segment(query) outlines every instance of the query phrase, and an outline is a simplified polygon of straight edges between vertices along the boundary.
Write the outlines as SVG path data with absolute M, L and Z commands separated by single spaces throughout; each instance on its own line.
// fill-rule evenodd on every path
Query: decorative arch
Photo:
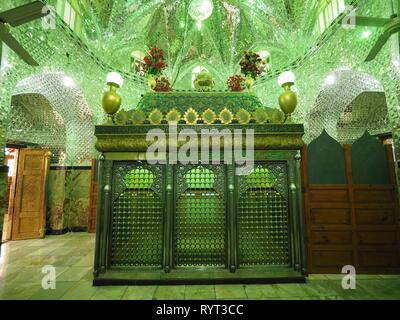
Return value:
M 199 66 L 195 66 L 192 70 L 191 87 L 192 88 L 196 87 L 194 85 L 195 80 L 197 75 L 200 74 L 201 71 L 204 70 L 208 72 L 208 69 L 205 67 L 201 65 L 197 65 Z
M 324 128 L 329 135 L 341 142 L 351 142 L 359 138 L 366 129 L 369 129 L 366 124 L 372 123 L 376 114 L 372 113 L 367 107 L 362 110 L 358 108 L 358 112 L 362 112 L 363 116 L 358 117 L 363 121 L 359 124 L 363 127 L 355 132 L 351 132 L 351 128 L 357 125 L 353 122 L 352 126 L 347 127 L 348 133 L 343 135 L 343 130 L 338 136 L 338 126 L 343 128 L 343 124 L 352 122 L 345 118 L 353 115 L 353 107 L 359 98 L 369 94 L 385 95 L 385 91 L 380 81 L 370 74 L 353 69 L 339 69 L 331 73 L 327 74 L 314 104 L 309 113 L 309 134 L 311 139 L 314 139 L 320 135 Z M 387 105 L 385 103 L 382 108 L 386 120 L 388 117 Z
M 345 153 L 343 147 L 324 130 L 323 130 L 320 136 L 310 143 L 307 150 L 308 161 L 308 178 L 310 184 L 347 184 Z
M 94 149 L 93 136 L 94 126 L 92 113 L 81 91 L 71 77 L 62 72 L 44 72 L 23 79 L 17 83 L 13 93 L 13 99 L 16 100 L 28 95 L 35 96 L 40 96 L 48 102 L 48 104 L 62 120 L 65 127 L 65 145 L 67 160 L 67 164 L 80 164 L 88 161 L 93 158 Z M 57 133 L 54 133 L 54 138 L 57 139 Z M 8 120 L 12 122 L 12 116 Z
M 363 92 L 352 101 L 346 108 L 340 116 L 336 125 L 337 139 L 342 143 L 346 143 L 350 144 L 354 142 L 354 140 L 363 135 L 364 131 L 368 130 L 371 134 L 376 135 L 387 133 L 391 131 L 391 125 L 389 119 L 388 107 L 385 92 L 371 92 Z
M 52 163 L 62 164 L 65 159 L 65 153 L 66 133 L 64 120 L 60 114 L 53 108 L 48 100 L 41 94 L 34 93 L 30 94 L 21 94 L 12 96 L 11 105 L 9 116 L 10 121 L 7 124 L 7 134 L 6 138 L 8 143 L 27 143 L 37 145 L 43 148 L 48 149 L 52 152 Z
M 225 74 L 221 74 L 221 70 L 219 70 L 214 66 L 206 61 L 204 61 L 200 59 L 197 59 L 192 61 L 192 63 L 186 65 L 184 70 L 178 75 L 176 80 L 175 83 L 177 87 L 181 87 L 181 86 L 185 87 L 185 84 L 184 79 L 190 75 L 190 80 L 191 78 L 192 72 L 194 68 L 200 66 L 206 69 L 213 77 L 217 86 L 225 83 L 228 78 L 228 74 L 226 74 L 226 78 L 225 79 Z
M 360 138 L 352 145 L 351 150 L 352 166 L 353 184 L 390 184 L 390 177 L 386 147 L 375 138 L 371 136 L 366 130 L 364 135 Z

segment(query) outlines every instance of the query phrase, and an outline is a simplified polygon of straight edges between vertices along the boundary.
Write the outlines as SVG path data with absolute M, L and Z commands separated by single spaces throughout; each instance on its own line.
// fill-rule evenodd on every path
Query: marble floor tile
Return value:
M 158 286 L 154 294 L 153 299 L 158 300 L 183 300 L 185 297 L 185 285 L 180 285 L 176 286 Z
M 123 296 L 128 288 L 127 286 L 106 286 L 104 287 L 97 287 L 92 297 L 91 296 L 91 300 L 121 300 Z
M 92 285 L 92 281 L 80 281 L 78 282 L 68 282 L 74 285 L 73 286 L 67 290 L 65 294 L 61 297 L 61 300 L 90 300 L 99 288 Z
M 89 253 L 87 254 L 79 259 L 80 260 L 73 264 L 73 266 L 79 267 L 92 266 L 93 266 L 94 260 L 94 255 L 93 253 Z
M 76 282 L 81 280 L 90 270 L 91 272 L 92 267 L 68 267 L 67 270 L 66 270 L 57 277 L 57 281 L 72 281 Z
M 247 296 L 244 285 L 215 285 L 216 299 L 247 299 Z
M 304 297 L 308 296 L 306 289 L 305 291 L 306 284 L 274 284 L 273 287 L 275 287 L 277 291 L 278 297 L 284 298 L 293 297 Z
M 307 284 L 302 287 L 307 294 L 313 296 L 321 296 L 319 297 L 328 296 L 333 296 L 337 295 L 337 291 L 332 288 L 327 280 L 311 280 L 307 282 Z
M 64 235 L 54 236 L 47 236 L 43 239 L 16 241 L 10 241 L 2 245 L 0 260 L 0 299 L 38 299 L 93 300 L 112 299 L 137 300 L 163 299 L 190 300 L 236 299 L 298 300 L 375 300 L 379 299 L 392 300 L 400 300 L 400 275 L 357 275 L 356 290 L 343 290 L 341 283 L 343 278 L 342 274 L 329 275 L 319 274 L 309 276 L 306 284 L 220 285 L 186 285 L 154 286 L 114 286 L 96 287 L 92 286 L 93 275 L 94 247 L 95 234 L 83 233 L 69 233 Z M 41 268 L 46 265 L 54 266 L 56 270 L 56 290 L 43 290 L 41 285 L 44 275 Z
M 57 300 L 61 299 L 70 288 L 74 286 L 74 282 L 65 282 L 57 281 L 56 284 L 56 288 L 54 289 L 45 289 L 41 288 L 39 289 L 35 292 L 33 294 L 30 298 L 30 300 Z
M 20 284 L 10 285 L 3 285 L 5 286 L 0 289 L 0 299 L 3 300 L 26 300 L 30 299 L 33 294 L 40 288 L 40 285 L 36 283 L 18 283 Z
M 122 300 L 152 300 L 154 295 L 157 288 L 157 286 L 129 286 L 122 297 Z
M 32 267 L 28 267 L 22 268 L 15 273 L 11 276 L 4 279 L 4 283 L 10 283 L 15 284 L 28 283 L 39 284 L 41 283 L 43 278 L 43 277 L 47 274 L 43 272 L 43 267 L 41 266 L 36 266 Z M 67 267 L 55 267 L 56 275 L 56 276 L 60 275 L 67 270 Z
M 185 299 L 188 300 L 215 300 L 216 298 L 215 286 L 213 285 L 186 285 L 185 292 Z
M 266 285 L 245 285 L 245 291 L 248 298 L 249 299 L 253 300 L 257 300 L 267 298 L 265 294 L 264 293 L 264 286 Z
M 84 257 L 82 256 L 77 256 L 73 255 L 69 256 L 57 256 L 49 255 L 43 258 L 43 263 L 48 265 L 59 266 L 72 266 L 74 265 Z
M 337 280 L 331 280 L 326 283 L 327 286 L 335 291 L 336 291 L 336 295 L 341 297 L 345 299 L 353 299 L 358 300 L 367 299 L 369 300 L 374 296 L 362 286 L 360 285 L 360 281 L 363 281 L 361 280 L 357 281 L 356 289 L 343 289 L 341 281 Z

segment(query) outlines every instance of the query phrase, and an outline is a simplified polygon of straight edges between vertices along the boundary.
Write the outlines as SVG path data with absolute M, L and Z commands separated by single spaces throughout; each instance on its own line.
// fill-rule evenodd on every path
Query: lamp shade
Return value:
M 119 73 L 115 72 L 111 72 L 107 75 L 106 80 L 107 84 L 112 83 L 118 86 L 118 87 L 122 87 L 123 83 L 123 79 L 121 75 Z
M 282 85 L 289 83 L 294 83 L 295 81 L 295 77 L 294 73 L 290 71 L 285 71 L 287 72 L 283 72 L 278 78 L 278 82 L 280 86 L 284 86 Z

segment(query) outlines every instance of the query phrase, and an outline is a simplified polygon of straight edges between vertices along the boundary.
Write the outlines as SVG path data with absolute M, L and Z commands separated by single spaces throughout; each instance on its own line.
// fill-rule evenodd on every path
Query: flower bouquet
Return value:
M 159 76 L 162 72 L 167 66 L 166 60 L 165 59 L 163 50 L 154 46 L 150 49 L 149 54 L 150 55 L 148 55 L 144 57 L 145 65 L 144 70 L 147 75 Z
M 245 88 L 244 78 L 240 75 L 234 75 L 230 77 L 229 78 L 227 82 L 228 86 L 228 90 L 232 92 L 240 92 L 244 90 Z
M 251 51 L 247 53 L 245 50 L 243 59 L 240 61 L 241 71 L 246 77 L 250 77 L 255 80 L 264 70 L 265 68 L 265 63 L 257 53 Z
M 167 79 L 163 77 L 165 80 L 162 80 L 156 79 L 161 75 L 163 71 L 167 66 L 166 60 L 165 59 L 163 50 L 154 46 L 150 50 L 148 55 L 144 57 L 145 64 L 144 71 L 147 76 L 148 80 L 148 84 L 151 89 L 157 91 L 170 91 L 169 83 Z M 166 90 L 166 79 L 168 83 L 168 90 Z M 158 90 L 156 89 L 158 85 Z
M 161 92 L 166 92 L 171 91 L 170 84 L 169 80 L 164 76 L 163 76 L 155 79 L 156 83 L 154 90 L 154 91 Z

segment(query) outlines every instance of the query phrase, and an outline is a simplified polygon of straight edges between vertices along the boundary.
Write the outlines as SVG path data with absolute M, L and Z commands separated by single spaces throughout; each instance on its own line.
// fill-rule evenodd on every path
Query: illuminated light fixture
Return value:
M 122 101 L 121 96 L 117 93 L 117 89 L 123 85 L 123 79 L 121 75 L 116 72 L 112 72 L 107 75 L 106 80 L 107 84 L 110 86 L 110 90 L 103 93 L 102 101 L 102 105 L 104 110 L 107 115 L 107 124 L 112 126 L 113 122 L 113 118 L 114 114 L 118 111 L 121 105 Z
M 67 76 L 66 76 L 63 78 L 63 82 L 64 86 L 69 87 L 71 87 L 74 83 L 73 79 L 71 77 Z
M 330 85 L 332 85 L 336 82 L 336 78 L 335 75 L 328 75 L 326 79 L 325 80 L 326 85 L 332 86 Z
M 123 83 L 123 78 L 119 73 L 115 72 L 111 72 L 107 75 L 106 80 L 106 81 L 108 85 L 113 84 L 117 85 L 118 87 L 122 87 Z
M 287 72 L 283 72 L 278 78 L 278 82 L 281 87 L 284 87 L 285 84 L 290 84 L 291 87 L 293 85 L 295 81 L 295 77 L 294 73 L 290 71 L 285 71 Z
M 269 51 L 265 50 L 262 50 L 258 52 L 259 55 L 261 59 L 265 59 L 269 57 L 271 56 L 269 55 L 271 55 Z
M 369 30 L 367 30 L 362 33 L 362 38 L 365 39 L 369 38 L 371 36 L 372 32 Z
M 189 6 L 188 12 L 191 17 L 198 22 L 204 21 L 210 17 L 213 11 L 213 4 L 212 0 L 192 0 Z
M 282 111 L 285 115 L 285 121 L 291 123 L 291 115 L 297 107 L 298 102 L 296 93 L 290 89 L 295 84 L 295 77 L 294 73 L 290 71 L 286 71 L 281 74 L 278 78 L 278 82 L 280 86 L 284 88 L 285 91 L 280 95 L 279 100 L 279 104 Z

